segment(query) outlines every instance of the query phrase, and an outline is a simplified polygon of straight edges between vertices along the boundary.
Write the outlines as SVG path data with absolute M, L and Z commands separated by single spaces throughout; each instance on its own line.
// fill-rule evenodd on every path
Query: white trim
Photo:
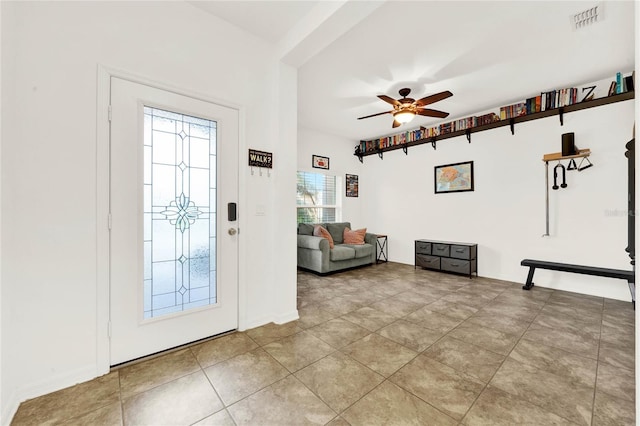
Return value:
M 276 317 L 273 322 L 277 324 L 284 324 L 293 321 L 298 320 L 299 318 L 298 310 L 297 309 L 295 310 L 285 314 L 276 316 Z
M 83 380 L 88 380 L 110 372 L 110 343 L 108 329 L 110 318 L 110 293 L 109 282 L 110 251 L 108 221 L 110 209 L 110 171 L 110 127 L 108 119 L 110 99 L 111 78 L 114 77 L 206 102 L 237 110 L 239 118 L 238 124 L 239 128 L 238 167 L 239 179 L 238 198 L 246 206 L 245 176 L 240 173 L 243 158 L 241 154 L 246 145 L 245 136 L 245 108 L 234 103 L 180 88 L 142 76 L 98 64 L 97 75 L 97 95 L 96 160 L 97 164 L 96 189 L 96 216 L 97 230 L 96 254 L 97 260 L 96 295 L 96 341 L 96 364 L 94 374 Z M 240 330 L 246 320 L 246 291 L 245 276 L 242 272 L 246 253 L 243 242 L 244 238 L 239 238 L 238 277 L 238 326 Z M 239 225 L 244 228 L 244 221 L 240 215 Z

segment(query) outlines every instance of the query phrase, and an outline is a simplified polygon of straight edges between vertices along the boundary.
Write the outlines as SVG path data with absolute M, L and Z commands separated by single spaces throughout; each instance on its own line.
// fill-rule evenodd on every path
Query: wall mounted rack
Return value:
M 466 136 L 468 142 L 471 143 L 471 134 L 501 127 L 509 126 L 512 134 L 515 134 L 515 124 L 557 115 L 559 116 L 560 124 L 563 125 L 564 114 L 585 109 L 596 107 L 619 102 L 634 99 L 635 91 L 630 91 L 624 93 L 608 96 L 565 106 L 498 121 L 466 129 L 424 138 L 417 140 L 364 152 L 360 152 L 359 147 L 354 154 L 363 163 L 363 157 L 371 155 L 378 155 L 382 160 L 384 152 L 401 149 L 408 155 L 408 148 L 414 146 L 431 143 L 433 148 L 436 149 L 436 141 L 462 136 Z

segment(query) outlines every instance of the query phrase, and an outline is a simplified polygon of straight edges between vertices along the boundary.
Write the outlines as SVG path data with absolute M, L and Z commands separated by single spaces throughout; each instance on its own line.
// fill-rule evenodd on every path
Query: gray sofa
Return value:
M 343 244 L 343 232 L 346 227 L 352 228 L 349 222 L 341 222 L 339 223 L 320 223 L 331 235 L 334 241 L 334 248 L 330 250 L 329 241 L 325 238 L 313 236 L 313 231 L 315 224 L 302 223 L 298 225 L 297 246 L 297 263 L 298 267 L 323 274 L 364 265 L 376 263 L 376 250 L 377 238 L 375 234 L 365 233 L 365 245 L 353 245 Z

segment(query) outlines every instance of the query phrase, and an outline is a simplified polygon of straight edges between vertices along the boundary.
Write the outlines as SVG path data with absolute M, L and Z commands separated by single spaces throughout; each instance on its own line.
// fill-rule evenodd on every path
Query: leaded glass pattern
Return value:
M 216 271 L 216 158 L 217 131 L 216 122 L 155 108 L 144 106 L 144 117 L 143 225 L 144 233 L 144 319 L 151 318 L 217 303 Z

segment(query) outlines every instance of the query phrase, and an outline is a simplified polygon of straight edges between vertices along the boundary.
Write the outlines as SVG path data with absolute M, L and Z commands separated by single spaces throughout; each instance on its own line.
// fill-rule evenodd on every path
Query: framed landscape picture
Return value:
M 346 186 L 345 184 L 346 190 L 346 197 L 358 197 L 358 176 L 356 175 L 346 174 Z
M 444 193 L 474 191 L 474 178 L 473 161 L 466 161 L 468 162 L 463 162 L 444 165 L 434 167 L 434 189 L 436 194 Z
M 316 155 L 312 155 L 312 166 L 315 168 L 325 169 L 329 170 L 329 158 Z

